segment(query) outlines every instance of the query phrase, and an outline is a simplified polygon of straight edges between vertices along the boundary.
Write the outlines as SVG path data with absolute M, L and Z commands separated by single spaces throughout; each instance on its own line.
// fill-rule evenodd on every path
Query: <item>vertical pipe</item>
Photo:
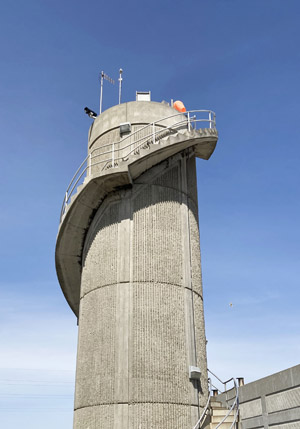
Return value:
M 211 129 L 212 128 L 212 124 L 211 111 L 209 111 L 209 128 Z
M 121 104 L 121 100 L 122 84 L 122 79 L 123 81 L 122 76 L 123 70 L 120 68 L 119 72 L 120 74 L 118 81 L 119 79 L 119 104 Z
M 244 386 L 244 378 L 243 377 L 239 377 L 237 378 L 238 384 L 239 388 L 240 387 Z
M 190 132 L 191 125 L 190 122 L 190 114 L 188 111 L 188 131 Z

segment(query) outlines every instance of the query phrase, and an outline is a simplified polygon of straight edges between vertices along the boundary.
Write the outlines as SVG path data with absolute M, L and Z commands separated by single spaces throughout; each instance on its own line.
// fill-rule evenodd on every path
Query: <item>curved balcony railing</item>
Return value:
M 239 393 L 238 384 L 235 378 L 232 377 L 224 382 L 221 379 L 208 369 L 208 372 L 224 387 L 220 389 L 212 383 L 211 376 L 208 380 L 209 386 L 209 392 L 207 401 L 201 415 L 193 429 L 200 429 L 202 428 L 209 411 L 210 406 L 210 402 L 212 395 L 213 390 L 220 394 L 225 392 L 226 398 L 227 408 L 228 410 L 226 414 L 217 425 L 215 429 L 222 427 L 222 424 L 225 423 L 229 415 L 233 412 L 234 417 L 230 427 L 232 429 L 236 427 L 238 421 L 239 409 Z M 233 388 L 235 392 L 233 401 L 231 405 L 229 405 L 228 398 L 228 392 L 232 390 Z M 229 383 L 233 383 L 230 389 L 226 389 Z
M 60 219 L 63 216 L 72 196 L 76 191 L 77 187 L 82 183 L 85 177 L 92 175 L 92 171 L 96 166 L 98 172 L 110 168 L 116 168 L 121 161 L 127 161 L 131 157 L 139 154 L 140 149 L 148 147 L 152 144 L 158 144 L 163 138 L 176 133 L 181 130 L 186 130 L 190 131 L 200 128 L 205 128 L 216 129 L 216 116 L 214 112 L 210 110 L 192 110 L 184 113 L 177 113 L 145 125 L 134 132 L 116 142 L 106 144 L 91 150 L 89 154 L 82 162 L 76 171 L 66 191 L 62 206 Z M 163 123 L 178 116 L 178 121 L 168 126 Z

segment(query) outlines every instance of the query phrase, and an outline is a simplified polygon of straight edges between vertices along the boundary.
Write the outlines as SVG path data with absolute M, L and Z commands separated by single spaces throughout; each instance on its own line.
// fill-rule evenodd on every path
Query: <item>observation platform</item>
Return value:
M 82 263 L 82 255 L 86 234 L 94 215 L 107 195 L 112 192 L 123 187 L 130 187 L 141 174 L 170 157 L 187 149 L 192 148 L 196 157 L 208 160 L 214 151 L 218 138 L 216 127 L 215 114 L 209 110 L 196 110 L 179 113 L 174 109 L 166 104 L 146 101 L 138 101 L 118 105 L 107 110 L 97 117 L 91 127 L 89 132 L 88 155 L 78 168 L 65 194 L 61 214 L 55 254 L 57 275 L 63 292 L 70 306 L 77 317 L 79 312 L 80 290 Z

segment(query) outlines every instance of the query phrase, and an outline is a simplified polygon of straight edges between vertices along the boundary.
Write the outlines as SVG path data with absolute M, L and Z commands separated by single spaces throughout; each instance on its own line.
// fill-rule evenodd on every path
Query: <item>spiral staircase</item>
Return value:
M 215 124 L 215 114 L 207 110 L 194 110 L 181 114 L 176 114 L 145 125 L 133 132 L 118 141 L 97 147 L 90 152 L 77 169 L 66 191 L 62 206 L 56 249 L 56 264 L 57 274 L 65 297 L 75 314 L 78 315 L 81 266 L 80 256 L 86 233 L 94 213 L 107 195 L 111 192 L 122 187 L 130 186 L 139 176 L 152 167 L 181 152 L 190 151 L 197 157 L 208 160 L 215 148 L 218 138 L 218 134 Z M 172 124 L 168 124 L 171 118 Z

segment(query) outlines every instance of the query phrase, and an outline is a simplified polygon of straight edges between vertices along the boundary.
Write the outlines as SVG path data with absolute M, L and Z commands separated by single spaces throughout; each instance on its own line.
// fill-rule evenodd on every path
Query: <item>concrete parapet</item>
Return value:
M 300 365 L 296 366 L 242 386 L 239 388 L 241 429 L 265 428 L 288 429 L 300 428 Z M 225 405 L 226 398 L 226 394 L 218 395 L 218 400 L 222 401 Z M 232 400 L 231 396 L 234 392 L 228 392 L 227 397 L 229 404 Z

